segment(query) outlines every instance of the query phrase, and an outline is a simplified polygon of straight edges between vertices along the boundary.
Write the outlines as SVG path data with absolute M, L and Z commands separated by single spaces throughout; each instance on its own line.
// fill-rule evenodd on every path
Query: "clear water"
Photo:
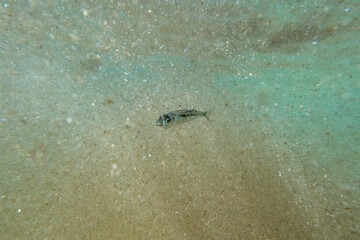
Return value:
M 0 97 L 0 185 L 1 239 L 359 239 L 360 231 L 360 157 L 360 106 L 359 99 L 360 1 L 286 1 L 249 0 L 239 1 L 139 1 L 48 1 L 1 1 L 0 14 Z M 211 111 L 210 122 L 200 118 L 164 129 L 154 125 L 157 118 L 164 113 L 183 108 Z

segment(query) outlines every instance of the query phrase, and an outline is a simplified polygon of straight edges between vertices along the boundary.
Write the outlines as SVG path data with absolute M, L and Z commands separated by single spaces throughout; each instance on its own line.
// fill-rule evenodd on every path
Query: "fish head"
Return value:
M 161 115 L 157 121 L 156 120 L 156 125 L 159 126 L 165 126 L 169 124 L 170 122 L 171 124 L 171 118 L 166 115 L 162 115 L 162 117 Z

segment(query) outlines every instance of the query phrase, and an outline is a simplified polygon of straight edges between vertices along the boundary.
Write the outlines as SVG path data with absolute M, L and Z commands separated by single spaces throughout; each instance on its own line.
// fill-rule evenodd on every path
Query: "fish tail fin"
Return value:
M 214 108 L 204 113 L 205 118 L 210 122 L 210 120 L 208 116 L 208 114 L 209 114 L 214 111 Z
M 210 120 L 207 115 L 208 113 L 207 111 L 204 115 L 205 117 L 208 121 L 209 123 L 210 121 Z

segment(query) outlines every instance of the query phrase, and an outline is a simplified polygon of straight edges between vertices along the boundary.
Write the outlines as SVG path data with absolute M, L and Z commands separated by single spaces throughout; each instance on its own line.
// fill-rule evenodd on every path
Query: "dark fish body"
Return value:
M 183 110 L 178 110 L 167 113 L 159 117 L 160 118 L 156 121 L 156 125 L 158 126 L 162 126 L 164 127 L 172 124 L 173 123 L 183 121 L 188 121 L 193 119 L 199 116 L 203 116 L 208 120 L 209 120 L 207 116 L 208 112 L 203 112 L 192 109 L 181 109 Z

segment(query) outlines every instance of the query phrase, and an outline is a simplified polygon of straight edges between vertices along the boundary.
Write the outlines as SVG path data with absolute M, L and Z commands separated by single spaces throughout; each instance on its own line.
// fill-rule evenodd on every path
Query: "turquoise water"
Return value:
M 2 1 L 0 9 L 0 97 L 0 134 L 1 138 L 0 185 L 1 239 L 358 239 L 360 234 L 359 95 L 360 1 L 350 1 L 145 1 Z M 210 111 L 210 121 L 200 118 L 164 129 L 156 126 L 155 121 L 164 113 L 183 108 Z

